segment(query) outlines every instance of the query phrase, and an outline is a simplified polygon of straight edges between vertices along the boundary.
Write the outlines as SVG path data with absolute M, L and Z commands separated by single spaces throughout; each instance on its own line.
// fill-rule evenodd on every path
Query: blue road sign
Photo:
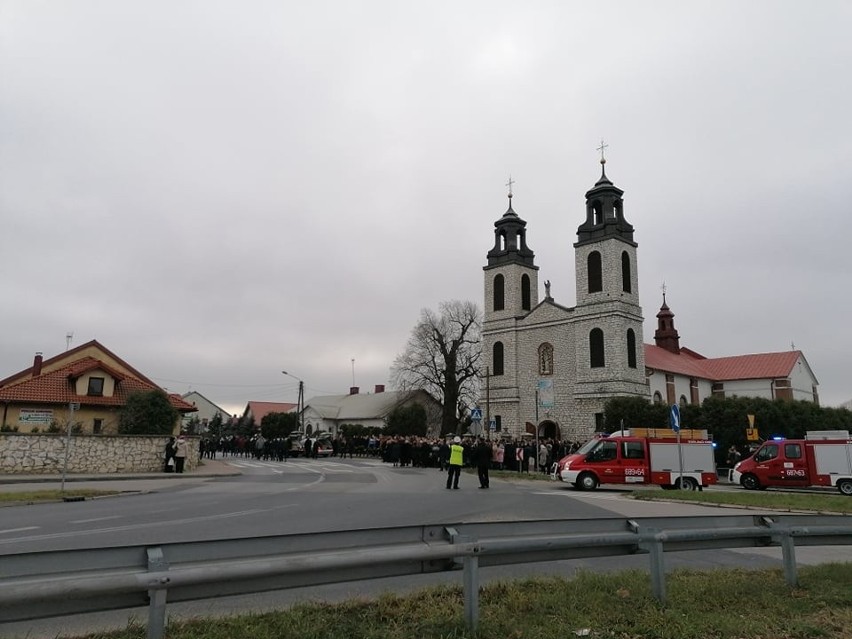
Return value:
M 482 419 L 482 412 L 480 408 L 478 407 L 474 407 L 471 411 L 471 419 L 474 421 L 481 421 Z
M 670 422 L 672 430 L 676 432 L 680 431 L 680 412 L 678 404 L 672 404 L 670 411 Z
M 492 418 L 489 423 L 489 428 L 491 432 L 496 432 L 496 419 Z

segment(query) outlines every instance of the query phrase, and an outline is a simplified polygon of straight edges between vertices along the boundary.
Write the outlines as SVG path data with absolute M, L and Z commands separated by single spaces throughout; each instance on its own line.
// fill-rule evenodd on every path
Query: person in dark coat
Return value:
M 472 456 L 476 465 L 481 489 L 485 489 L 489 488 L 489 468 L 491 464 L 492 454 L 492 449 L 490 444 L 481 437 L 479 437 Z
M 164 472 L 170 473 L 175 471 L 175 466 L 176 438 L 172 436 L 166 444 L 164 452 Z

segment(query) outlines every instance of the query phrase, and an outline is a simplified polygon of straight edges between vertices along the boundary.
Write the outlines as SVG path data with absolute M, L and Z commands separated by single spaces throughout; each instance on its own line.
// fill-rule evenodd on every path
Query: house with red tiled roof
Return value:
M 819 404 L 818 382 L 803 353 L 798 350 L 780 352 L 748 354 L 716 358 L 709 358 L 680 345 L 680 337 L 674 325 L 674 315 L 666 303 L 664 294 L 663 303 L 657 315 L 658 325 L 654 335 L 655 344 L 644 344 L 646 374 L 652 401 L 659 403 L 699 404 L 709 396 L 730 397 L 735 396 L 774 399 L 805 400 Z
M 117 434 L 120 411 L 132 393 L 156 390 L 165 391 L 136 369 L 95 340 L 45 360 L 41 353 L 36 353 L 31 366 L 0 381 L 0 423 L 3 428 L 20 432 L 44 432 L 58 427 L 65 428 L 70 420 L 82 433 L 99 434 Z M 175 394 L 167 394 L 170 402 L 181 414 L 194 412 L 196 408 Z M 179 429 L 179 419 L 175 425 L 176 433 Z
M 297 404 L 293 403 L 249 401 L 243 413 L 243 420 L 248 420 L 253 419 L 255 427 L 259 428 L 262 420 L 266 415 L 273 413 L 287 413 L 291 412 L 297 408 Z

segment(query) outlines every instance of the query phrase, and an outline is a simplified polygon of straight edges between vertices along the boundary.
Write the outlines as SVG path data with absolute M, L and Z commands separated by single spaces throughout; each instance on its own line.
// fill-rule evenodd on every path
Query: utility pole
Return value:
M 486 379 L 486 417 L 485 422 L 490 433 L 490 423 L 491 425 L 490 416 L 490 370 L 488 366 L 486 366 L 486 371 L 485 375 Z
M 280 371 L 285 375 L 291 377 L 299 382 L 297 405 L 297 410 L 299 413 L 300 432 L 304 435 L 305 431 L 304 426 L 304 412 L 305 408 L 304 403 L 304 384 L 303 380 L 285 371 Z

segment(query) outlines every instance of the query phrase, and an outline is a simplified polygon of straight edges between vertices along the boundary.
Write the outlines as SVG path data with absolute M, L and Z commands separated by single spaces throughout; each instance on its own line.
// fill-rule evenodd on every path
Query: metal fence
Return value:
M 33 552 L 0 556 L 0 622 L 22 621 L 89 612 L 148 606 L 148 639 L 164 638 L 167 603 L 342 582 L 461 569 L 464 594 L 464 615 L 467 626 L 474 631 L 478 625 L 479 567 L 642 553 L 649 554 L 652 592 L 661 603 L 666 601 L 664 553 L 698 549 L 781 546 L 785 579 L 790 586 L 797 586 L 796 545 L 852 545 L 852 518 L 839 515 L 700 516 L 700 517 L 573 519 L 429 525 L 259 537 L 79 550 Z

